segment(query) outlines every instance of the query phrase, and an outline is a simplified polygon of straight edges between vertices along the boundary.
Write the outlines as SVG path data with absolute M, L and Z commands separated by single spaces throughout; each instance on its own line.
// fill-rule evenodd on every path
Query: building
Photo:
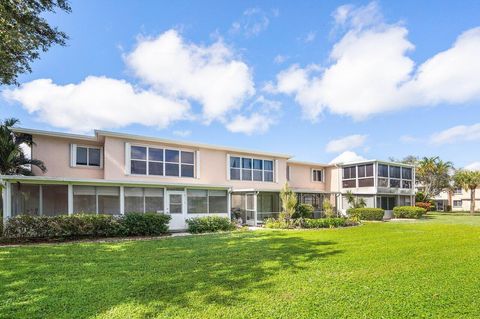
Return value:
M 40 215 L 53 215 L 83 213 L 123 214 L 127 212 L 161 212 L 171 215 L 170 229 L 175 230 L 186 228 L 186 219 L 208 214 L 236 218 L 248 225 L 261 224 L 265 218 L 278 216 L 281 209 L 279 193 L 286 181 L 298 195 L 300 202 L 314 205 L 316 218 L 321 215 L 323 201 L 327 198 L 338 211 L 346 211 L 344 196 L 349 189 L 358 196 L 365 197 L 369 206 L 389 209 L 398 204 L 411 204 L 413 172 L 413 168 L 406 165 L 374 161 L 339 165 L 334 165 L 296 161 L 289 155 L 178 141 L 98 130 L 91 136 L 17 128 L 16 132 L 32 135 L 32 157 L 43 161 L 48 170 L 45 174 L 33 167 L 34 176 L 1 176 L 4 219 L 21 214 Z
M 435 203 L 435 207 L 437 211 L 469 211 L 471 203 L 471 194 L 470 190 L 466 191 L 461 188 L 455 188 L 452 192 L 444 191 L 442 192 L 434 198 Z M 480 209 L 480 189 L 477 189 L 475 193 L 475 206 L 477 210 Z

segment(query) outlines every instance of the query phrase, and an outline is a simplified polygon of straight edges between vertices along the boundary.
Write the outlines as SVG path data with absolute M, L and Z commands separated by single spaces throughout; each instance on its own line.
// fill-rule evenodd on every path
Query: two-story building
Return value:
M 48 169 L 44 174 L 33 166 L 34 176 L 1 176 L 4 219 L 22 214 L 48 216 L 81 213 L 123 214 L 127 212 L 159 212 L 171 215 L 170 229 L 174 230 L 186 228 L 186 219 L 210 214 L 241 219 L 245 224 L 254 225 L 261 223 L 266 217 L 276 217 L 281 210 L 279 194 L 282 187 L 287 182 L 298 195 L 300 202 L 311 204 L 315 210 L 315 216 L 319 217 L 324 199 L 330 200 L 332 206 L 344 211 L 347 207 L 342 195 L 348 190 L 366 198 L 368 205 L 390 209 L 397 204 L 411 204 L 413 169 L 399 164 L 375 162 L 334 165 L 295 161 L 290 155 L 187 142 L 97 130 L 93 136 L 16 128 L 16 132 L 32 135 L 32 157 L 43 161 Z
M 471 190 L 466 191 L 461 188 L 456 188 L 451 192 L 443 191 L 438 195 L 434 198 L 436 211 L 469 211 L 472 200 L 471 199 Z M 475 206 L 477 210 L 480 208 L 480 188 L 477 188 L 475 195 Z

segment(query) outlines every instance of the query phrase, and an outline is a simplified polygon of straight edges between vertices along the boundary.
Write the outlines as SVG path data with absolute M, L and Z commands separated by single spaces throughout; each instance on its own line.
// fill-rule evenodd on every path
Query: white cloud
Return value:
M 180 137 L 186 137 L 191 135 L 191 131 L 189 130 L 177 130 L 173 131 L 173 134 Z
M 248 114 L 237 114 L 226 126 L 229 131 L 236 133 L 243 133 L 249 135 L 265 133 L 273 125 L 277 122 L 279 112 L 281 105 L 279 102 L 266 99 L 262 95 L 247 107 Z
M 314 41 L 316 37 L 316 32 L 312 31 L 310 31 L 305 37 L 303 40 L 305 43 L 309 43 Z
M 330 164 L 346 163 L 365 160 L 365 158 L 359 155 L 352 151 L 345 151 L 330 161 Z
M 454 143 L 466 141 L 480 141 L 480 122 L 472 125 L 460 125 L 449 128 L 440 132 L 435 133 L 430 137 L 430 141 L 434 144 L 439 145 L 441 144 Z
M 330 153 L 337 153 L 356 148 L 363 146 L 366 140 L 367 136 L 363 135 L 355 134 L 356 135 L 352 135 L 337 139 L 332 140 L 327 143 L 326 147 L 326 151 Z
M 162 128 L 168 126 L 171 122 L 189 118 L 189 105 L 186 101 L 168 99 L 151 91 L 137 90 L 130 84 L 124 81 L 101 77 L 90 76 L 78 84 L 56 85 L 49 79 L 40 79 L 29 82 L 18 88 L 3 91 L 3 96 L 8 100 L 18 101 L 29 113 L 34 114 L 42 121 L 54 126 L 74 132 L 87 132 L 97 128 L 113 128 L 135 124 L 154 126 Z
M 279 64 L 281 64 L 285 62 L 288 58 L 288 57 L 284 55 L 280 55 L 280 54 L 274 57 L 274 63 Z
M 480 28 L 471 29 L 460 35 L 452 47 L 435 55 L 424 63 L 416 67 L 414 61 L 406 55 L 414 49 L 414 45 L 407 39 L 408 31 L 402 24 L 386 24 L 375 2 L 364 7 L 356 8 L 352 6 L 339 7 L 333 15 L 337 25 L 346 28 L 346 32 L 333 47 L 330 53 L 330 64 L 325 67 L 313 64 L 305 67 L 294 65 L 278 74 L 273 91 L 293 95 L 306 117 L 315 120 L 326 110 L 338 114 L 350 116 L 357 120 L 365 119 L 371 115 L 416 106 L 429 106 L 441 103 L 463 103 L 480 99 Z
M 469 170 L 480 171 L 480 162 L 476 161 L 478 162 L 473 162 L 465 166 L 464 169 Z
M 248 65 L 239 59 L 234 57 L 234 53 L 220 40 L 209 46 L 203 46 L 185 42 L 183 38 L 174 30 L 170 30 L 155 38 L 141 39 L 134 50 L 125 57 L 126 62 L 137 76 L 163 94 L 197 101 L 203 105 L 203 117 L 207 122 L 216 119 L 221 119 L 230 111 L 240 109 L 245 99 L 253 95 L 255 91 L 251 71 Z
M 267 29 L 270 23 L 270 19 L 268 14 L 259 8 L 249 8 L 244 11 L 242 16 L 239 21 L 234 22 L 230 30 L 231 33 L 242 33 L 246 37 L 251 37 L 256 36 L 263 31 Z M 272 10 L 272 15 L 276 18 L 279 14 L 278 9 Z

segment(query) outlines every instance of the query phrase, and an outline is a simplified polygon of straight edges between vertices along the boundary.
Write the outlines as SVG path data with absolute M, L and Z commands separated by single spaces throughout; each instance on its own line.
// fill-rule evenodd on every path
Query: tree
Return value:
M 425 157 L 418 161 L 416 168 L 416 180 L 422 188 L 424 197 L 423 202 L 437 195 L 444 190 L 449 188 L 451 183 L 451 172 L 453 169 L 453 164 L 448 161 L 446 162 L 442 160 L 437 156 L 433 157 Z
M 17 79 L 18 75 L 27 72 L 31 72 L 30 63 L 39 57 L 41 51 L 46 52 L 52 45 L 57 44 L 64 46 L 68 37 L 65 33 L 60 31 L 55 27 L 50 26 L 42 15 L 47 12 L 55 12 L 57 8 L 68 13 L 72 10 L 67 0 L 26 0 L 22 1 L 14 0 L 2 0 L 0 3 L 0 84 L 10 85 L 11 84 L 18 84 Z
M 279 217 L 284 220 L 288 222 L 292 217 L 293 214 L 295 213 L 298 201 L 297 195 L 290 188 L 287 182 L 285 184 L 280 193 L 280 195 L 282 206 L 282 212 L 281 212 Z
M 389 161 L 407 164 L 408 164 L 416 166 L 419 160 L 418 156 L 413 155 L 409 155 L 401 159 L 397 159 L 393 157 L 389 157 Z
M 470 213 L 474 215 L 475 209 L 475 194 L 476 188 L 480 186 L 480 171 L 463 170 L 463 169 L 455 172 L 453 179 L 456 186 L 462 188 L 466 191 L 470 191 L 470 197 L 471 201 L 470 206 Z
M 364 198 L 360 197 L 360 198 L 355 197 L 351 191 L 348 191 L 346 194 L 347 201 L 351 208 L 363 208 L 367 206 L 365 201 Z
M 42 172 L 46 172 L 46 168 L 43 162 L 39 160 L 26 158 L 22 145 L 27 145 L 31 147 L 33 143 L 30 135 L 24 134 L 20 134 L 12 132 L 11 128 L 19 122 L 19 120 L 11 118 L 5 120 L 0 126 L 0 175 L 34 175 L 29 167 L 30 166 L 37 166 Z

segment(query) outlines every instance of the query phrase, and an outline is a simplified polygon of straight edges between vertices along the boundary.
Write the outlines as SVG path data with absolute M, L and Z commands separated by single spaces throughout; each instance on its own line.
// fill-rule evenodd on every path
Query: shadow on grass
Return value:
M 258 232 L 250 233 L 198 236 L 152 241 L 127 242 L 110 244 L 80 244 L 49 246 L 34 246 L 0 249 L 0 313 L 8 317 L 88 317 L 106 313 L 118 306 L 130 304 L 143 305 L 145 316 L 161 313 L 167 309 L 180 308 L 200 309 L 210 304 L 235 305 L 255 296 L 255 290 L 270 288 L 276 283 L 268 277 L 283 271 L 294 272 L 300 271 L 312 260 L 320 261 L 343 252 L 335 248 L 336 243 L 329 241 L 310 241 L 289 232 Z

